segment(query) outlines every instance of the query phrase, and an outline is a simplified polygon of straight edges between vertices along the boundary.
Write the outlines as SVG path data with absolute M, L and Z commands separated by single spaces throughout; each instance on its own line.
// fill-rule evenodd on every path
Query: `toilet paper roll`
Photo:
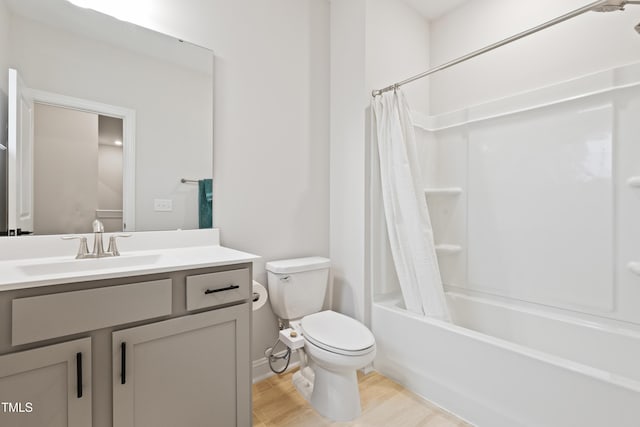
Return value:
M 253 281 L 253 304 L 252 308 L 254 312 L 255 311 L 261 308 L 266 303 L 268 298 L 268 294 L 266 289 L 263 285 L 256 281 Z

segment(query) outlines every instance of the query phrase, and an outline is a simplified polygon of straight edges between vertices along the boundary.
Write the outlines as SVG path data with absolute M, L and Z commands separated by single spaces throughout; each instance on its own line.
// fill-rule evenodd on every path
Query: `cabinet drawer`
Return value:
M 12 345 L 22 344 L 133 322 L 171 314 L 172 310 L 172 279 L 161 280 L 75 291 L 33 297 L 13 299 L 12 304 Z
M 209 307 L 245 300 L 249 299 L 251 279 L 248 268 L 240 269 L 197 275 L 188 276 L 186 279 L 186 303 L 188 311 Z

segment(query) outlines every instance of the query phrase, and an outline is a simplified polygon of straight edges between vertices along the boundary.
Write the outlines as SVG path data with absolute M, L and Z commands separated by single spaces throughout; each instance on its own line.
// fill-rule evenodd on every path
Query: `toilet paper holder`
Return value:
M 268 297 L 268 293 L 266 289 L 263 285 L 258 282 L 254 280 L 252 284 L 252 308 L 254 312 L 259 309 L 267 303 Z

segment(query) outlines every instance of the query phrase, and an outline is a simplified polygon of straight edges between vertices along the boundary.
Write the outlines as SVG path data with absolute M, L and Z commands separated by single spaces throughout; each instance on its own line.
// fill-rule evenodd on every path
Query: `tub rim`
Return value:
M 640 394 L 640 382 L 630 378 L 555 355 L 539 350 L 489 335 L 441 320 L 413 313 L 397 305 L 401 298 L 390 298 L 383 301 L 372 301 L 373 306 L 405 316 L 421 322 L 427 323 L 432 325 L 463 336 L 510 351 L 518 353 L 530 358 L 581 374 L 603 382 L 615 385 Z

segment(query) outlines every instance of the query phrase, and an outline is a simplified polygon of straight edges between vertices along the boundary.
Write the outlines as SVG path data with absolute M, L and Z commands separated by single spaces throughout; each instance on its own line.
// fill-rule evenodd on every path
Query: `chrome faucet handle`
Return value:
M 109 239 L 109 243 L 108 247 L 107 252 L 113 255 L 114 256 L 118 256 L 121 254 L 120 253 L 117 247 L 116 239 L 120 237 L 121 238 L 127 238 L 132 236 L 132 234 L 119 234 L 115 235 L 111 235 Z
M 104 226 L 102 222 L 100 220 L 96 219 L 97 220 L 94 220 L 92 224 L 93 232 L 96 233 L 101 232 L 99 233 L 104 232 Z
M 78 239 L 80 242 L 78 251 L 76 257 L 76 259 L 82 259 L 87 257 L 89 253 L 87 241 L 87 238 L 83 236 L 62 236 L 64 237 L 60 237 L 64 240 L 73 240 Z

